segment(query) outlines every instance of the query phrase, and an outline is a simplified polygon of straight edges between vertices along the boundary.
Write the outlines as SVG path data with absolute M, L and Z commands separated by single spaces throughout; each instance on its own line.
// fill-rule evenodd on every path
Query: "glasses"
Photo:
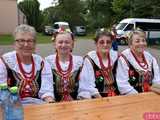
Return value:
M 112 43 L 111 39 L 110 41 L 106 40 L 100 40 L 98 43 L 102 45 L 106 43 L 107 44 L 111 44 Z
M 32 45 L 36 42 L 33 40 L 26 40 L 22 39 L 18 39 L 16 40 L 15 40 L 18 44 L 23 45 L 26 43 L 29 45 Z

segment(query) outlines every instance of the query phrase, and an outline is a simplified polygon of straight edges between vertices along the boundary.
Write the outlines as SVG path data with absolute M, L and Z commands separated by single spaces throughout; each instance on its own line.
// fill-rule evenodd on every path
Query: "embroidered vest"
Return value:
M 72 98 L 72 99 L 76 100 L 77 99 L 79 84 L 79 76 L 81 68 L 79 68 L 79 69 L 70 74 L 69 78 L 67 82 L 68 82 L 67 86 L 68 90 L 67 90 Z M 64 92 L 63 88 L 64 84 L 64 82 L 61 78 L 61 77 L 58 72 L 54 69 L 52 69 L 53 77 L 54 86 L 53 84 L 54 90 L 55 100 L 59 102 L 60 101 L 62 101 Z
M 18 86 L 19 90 L 19 94 L 21 98 L 27 97 L 31 97 L 38 98 L 38 93 L 41 87 L 41 73 L 43 68 L 43 64 L 44 64 L 42 60 L 41 64 L 41 68 L 40 70 L 36 72 L 36 74 L 33 81 L 32 79 L 29 85 L 26 85 L 26 83 L 25 79 L 21 77 L 21 75 L 10 68 L 3 58 L 2 59 L 2 60 L 6 67 L 7 71 L 8 78 L 7 79 L 7 83 L 9 87 L 16 86 Z
M 137 70 L 127 59 L 124 55 L 120 55 L 123 57 L 127 64 L 129 68 L 128 75 L 129 73 L 129 78 L 128 82 L 129 82 L 131 86 L 133 86 L 135 90 L 136 90 L 140 93 L 141 92 L 146 92 L 149 90 L 145 90 L 145 85 L 143 84 L 147 83 L 150 87 L 152 84 L 152 80 L 154 75 L 153 68 L 153 64 L 152 66 L 152 70 L 150 71 L 145 71 L 147 72 L 143 71 Z
M 118 90 L 117 84 L 115 80 L 116 69 L 117 65 L 117 60 L 115 63 L 112 67 L 113 68 L 106 73 L 106 75 L 107 73 L 110 78 L 110 81 L 105 79 L 105 78 L 102 73 L 103 72 L 105 72 L 100 68 L 99 67 L 99 66 L 95 64 L 94 60 L 92 60 L 92 58 L 87 55 L 87 56 L 84 57 L 88 58 L 92 65 L 94 70 L 95 78 L 95 83 L 96 87 L 103 98 L 104 97 L 112 96 L 113 95 L 109 95 L 109 90 L 111 89 L 117 94 L 115 95 L 119 95 L 120 94 Z

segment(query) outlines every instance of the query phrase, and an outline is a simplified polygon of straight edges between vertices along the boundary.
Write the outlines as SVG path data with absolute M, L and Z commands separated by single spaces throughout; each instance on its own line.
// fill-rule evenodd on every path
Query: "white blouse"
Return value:
M 84 98 L 90 98 L 96 94 L 99 93 L 97 88 L 94 87 L 96 87 L 95 82 L 95 76 L 93 67 L 91 63 L 87 57 L 85 60 L 84 58 L 84 62 L 82 70 L 80 76 L 80 80 L 79 95 L 80 96 Z M 88 54 L 88 56 L 92 58 L 93 61 L 94 59 L 95 64 L 100 68 L 101 68 L 98 57 L 96 53 L 96 51 L 90 51 Z M 118 58 L 118 52 L 111 50 L 110 50 L 111 66 L 114 65 L 115 62 Z
M 73 67 L 71 72 L 73 72 L 77 70 L 79 70 L 80 66 L 81 68 L 83 63 L 83 58 L 80 56 L 78 56 L 72 55 L 73 59 Z M 49 56 L 45 58 L 47 62 L 51 65 L 51 68 L 57 70 L 56 63 L 55 65 L 56 54 L 52 55 L 49 55 Z M 69 61 L 64 62 L 60 61 L 59 60 L 61 67 L 64 71 L 68 69 Z M 82 93 L 79 93 L 79 90 L 78 91 L 78 93 L 77 98 L 79 95 L 80 94 Z M 79 82 L 80 84 L 80 81 Z
M 118 65 L 117 70 L 116 79 L 118 86 L 118 88 L 121 94 L 134 94 L 138 93 L 129 83 L 129 81 L 128 83 L 129 77 L 128 72 L 129 68 L 126 62 L 122 56 L 120 57 L 119 57 L 118 61 Z M 153 85 L 155 83 L 160 83 L 160 73 L 158 64 L 156 60 L 151 54 L 146 51 L 145 50 L 144 55 L 145 57 L 148 65 L 148 69 L 147 70 L 151 71 L 152 69 L 152 65 L 153 67 L 154 77 L 152 81 Z M 134 57 L 131 52 L 130 49 L 127 49 L 123 51 L 122 54 L 125 55 L 125 56 L 131 65 L 133 65 L 135 69 L 140 70 L 147 71 L 144 69 L 139 65 Z
M 83 61 L 83 58 L 80 56 L 78 56 L 72 55 L 73 59 L 73 67 L 71 72 L 78 70 L 82 65 Z M 45 58 L 48 63 L 50 64 L 52 69 L 56 69 L 57 70 L 55 62 L 56 56 L 56 54 L 52 55 L 50 55 Z M 69 61 L 64 61 L 66 62 L 59 61 L 61 66 L 61 67 L 64 71 L 68 69 Z
M 54 98 L 53 91 L 53 78 L 51 68 L 49 64 L 41 57 L 39 55 L 33 54 L 33 59 L 35 63 L 35 71 L 40 70 L 41 68 L 41 63 L 43 59 L 44 63 L 44 66 L 42 70 L 41 77 L 41 87 L 38 94 L 41 99 L 46 98 L 44 97 L 50 96 Z M 16 51 L 12 51 L 12 52 L 7 53 L 2 56 L 5 61 L 9 67 L 9 68 L 18 73 L 21 74 L 18 64 L 16 57 Z M 3 63 L 1 59 L 0 60 L 0 84 L 2 83 L 6 83 L 7 81 L 7 72 L 5 64 Z M 27 72 L 31 71 L 32 67 L 32 65 L 30 64 L 22 64 L 23 67 L 26 72 L 27 70 Z M 36 75 L 36 72 L 35 73 Z

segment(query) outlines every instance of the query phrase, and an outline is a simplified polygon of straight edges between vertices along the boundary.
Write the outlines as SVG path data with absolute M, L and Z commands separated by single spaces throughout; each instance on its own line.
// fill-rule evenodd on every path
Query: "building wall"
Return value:
M 17 4 L 17 0 L 0 0 L 0 34 L 8 34 L 12 33 L 15 28 L 18 24 L 18 15 Z
M 18 25 L 22 24 L 26 24 L 27 22 L 26 16 L 23 14 L 24 13 L 20 11 L 22 10 L 18 9 Z

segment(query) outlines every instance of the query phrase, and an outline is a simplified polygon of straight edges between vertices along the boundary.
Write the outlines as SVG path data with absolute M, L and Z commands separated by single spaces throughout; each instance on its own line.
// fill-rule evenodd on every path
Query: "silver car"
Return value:
M 44 26 L 44 34 L 47 35 L 53 35 L 53 31 L 54 31 L 52 27 L 53 26 Z
M 86 35 L 86 27 L 84 26 L 75 26 L 73 31 L 75 35 Z

